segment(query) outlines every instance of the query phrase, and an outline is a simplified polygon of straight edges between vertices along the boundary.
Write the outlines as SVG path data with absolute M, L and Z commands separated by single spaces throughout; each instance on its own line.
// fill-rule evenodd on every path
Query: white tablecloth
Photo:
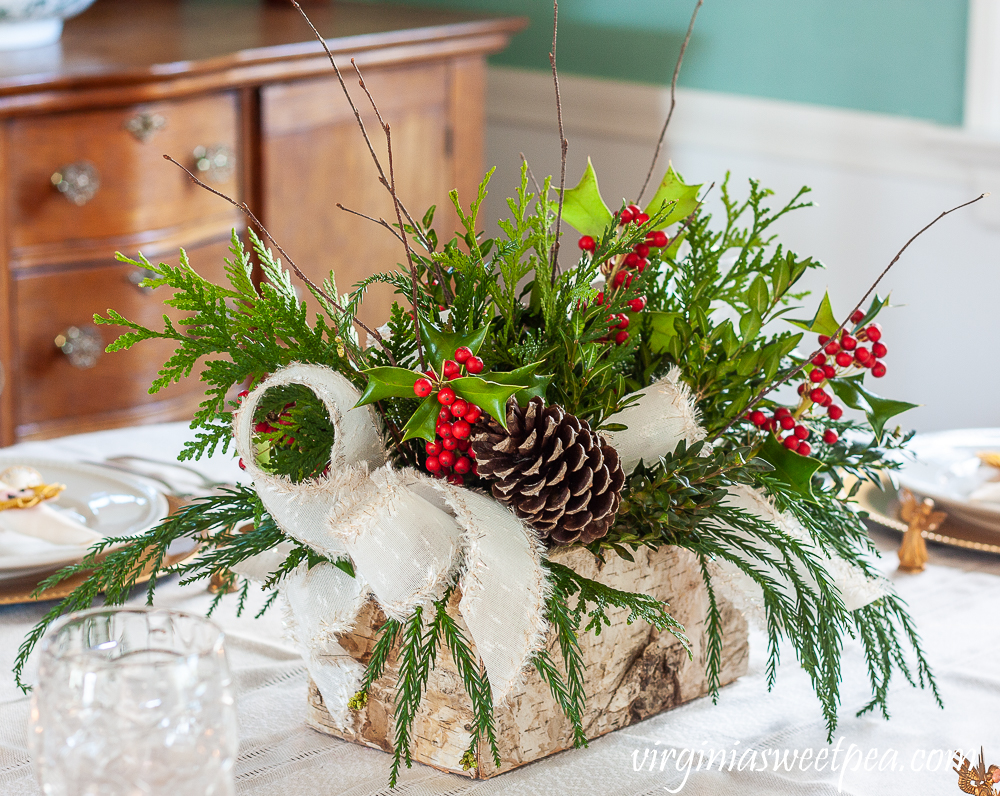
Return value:
M 842 720 L 833 747 L 827 747 L 819 706 L 790 649 L 786 649 L 774 691 L 766 691 L 763 638 L 753 635 L 750 674 L 723 690 L 717 706 L 704 698 L 592 742 L 588 749 L 568 751 L 486 782 L 475 782 L 416 764 L 404 774 L 396 792 L 416 796 L 472 794 L 636 796 L 669 792 L 689 794 L 871 794 L 958 793 L 949 750 L 986 748 L 987 763 L 1000 762 L 1000 569 L 998 560 L 938 548 L 927 571 L 918 575 L 896 574 L 893 553 L 883 559 L 885 570 L 912 608 L 940 685 L 946 708 L 937 710 L 929 693 L 896 682 L 890 695 L 891 721 L 853 715 L 868 699 L 864 662 L 858 644 L 850 642 L 845 653 Z M 304 726 L 307 673 L 295 650 L 282 641 L 280 609 L 257 621 L 251 618 L 264 597 L 258 594 L 242 619 L 230 600 L 215 615 L 228 634 L 227 646 L 238 689 L 241 742 L 236 775 L 239 794 L 295 796 L 362 796 L 385 793 L 390 756 L 321 735 Z M 10 670 L 21 638 L 44 612 L 44 605 L 0 607 L 0 795 L 38 794 L 26 748 L 27 698 L 15 688 Z M 131 452 L 162 459 L 175 456 L 188 432 L 185 424 L 166 424 L 19 445 L 0 454 L 92 459 Z M 175 579 L 157 589 L 157 604 L 204 613 L 210 598 L 201 586 L 178 587 Z M 231 479 L 240 473 L 228 456 L 203 464 L 206 474 Z M 711 772 L 696 770 L 699 752 L 717 754 Z M 827 749 L 823 770 L 816 771 L 816 754 Z M 888 550 L 897 540 L 887 535 L 877 541 Z M 787 761 L 791 771 L 775 770 L 775 758 Z M 721 751 L 726 751 L 725 771 L 718 771 Z M 693 751 L 694 765 L 684 772 Z

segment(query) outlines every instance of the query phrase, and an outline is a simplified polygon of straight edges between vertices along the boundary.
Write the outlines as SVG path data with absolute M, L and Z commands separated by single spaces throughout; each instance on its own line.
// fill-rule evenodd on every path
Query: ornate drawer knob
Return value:
M 165 117 L 159 114 L 140 113 L 126 120 L 124 128 L 143 144 L 149 141 L 155 133 L 163 129 L 167 126 L 167 121 Z
M 210 182 L 225 182 L 229 180 L 235 166 L 235 153 L 231 148 L 223 144 L 218 144 L 210 147 L 200 146 L 196 147 L 193 152 L 195 168 Z
M 95 366 L 104 349 L 103 340 L 97 328 L 92 324 L 81 327 L 71 326 L 55 337 L 55 344 L 66 356 L 73 367 L 81 369 L 88 369 Z
M 57 190 L 65 196 L 67 200 L 79 206 L 86 205 L 96 194 L 100 186 L 100 177 L 95 165 L 86 161 L 81 161 L 64 166 L 51 176 L 51 181 Z

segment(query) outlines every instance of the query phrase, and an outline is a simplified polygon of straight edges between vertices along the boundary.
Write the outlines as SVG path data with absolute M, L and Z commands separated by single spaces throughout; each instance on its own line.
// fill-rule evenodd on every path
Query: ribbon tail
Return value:
M 438 482 L 434 485 L 440 489 L 456 514 L 465 542 L 466 567 L 461 582 L 462 596 L 459 607 L 486 671 L 495 705 L 502 704 L 522 681 L 523 673 L 535 652 L 544 646 L 548 628 L 545 616 L 549 588 L 542 565 L 539 544 L 534 535 L 514 514 L 491 498 L 472 491 L 459 489 Z

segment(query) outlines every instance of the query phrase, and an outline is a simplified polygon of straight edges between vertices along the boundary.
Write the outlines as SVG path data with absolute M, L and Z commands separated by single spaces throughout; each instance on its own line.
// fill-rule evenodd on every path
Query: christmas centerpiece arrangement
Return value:
M 738 197 L 725 180 L 720 187 L 722 213 L 710 214 L 702 204 L 706 191 L 669 169 L 649 201 L 605 201 L 592 166 L 572 190 L 536 184 L 526 163 L 497 237 L 484 236 L 480 217 L 490 175 L 469 205 L 451 195 L 462 229 L 455 235 L 434 225 L 435 211 L 412 216 L 395 191 L 389 126 L 382 124 L 391 155 L 385 165 L 372 152 L 379 179 L 392 196 L 396 217 L 371 234 L 394 234 L 400 242 L 402 269 L 375 273 L 342 295 L 333 277 L 312 283 L 251 214 L 245 240 L 234 231 L 226 285 L 210 284 L 190 267 L 182 251 L 179 266 L 133 263 L 154 273 L 143 285 L 171 292 L 165 303 L 189 313 L 185 320 L 149 330 L 112 311 L 97 321 L 127 327 L 110 351 L 161 338 L 177 344 L 152 391 L 197 372 L 207 387 L 185 458 L 234 450 L 247 474 L 246 482 L 194 502 L 139 538 L 103 540 L 81 564 L 56 578 L 88 570 L 90 576 L 24 641 L 19 668 L 49 622 L 65 611 L 88 607 L 102 592 L 111 604 L 125 601 L 143 567 L 190 582 L 214 577 L 234 586 L 241 608 L 253 581 L 272 591 L 264 611 L 281 596 L 333 728 L 359 739 L 358 719 L 378 698 L 389 715 L 377 741 L 395 755 L 391 781 L 411 758 L 414 730 L 436 671 L 448 668 L 458 690 L 434 686 L 435 700 L 448 693 L 447 715 L 467 715 L 451 767 L 502 769 L 497 714 L 534 677 L 561 711 L 577 745 L 603 730 L 587 720 L 587 663 L 621 654 L 599 634 L 613 625 L 647 624 L 701 670 L 706 690 L 714 694 L 725 680 L 727 640 L 737 610 L 766 628 L 772 676 L 783 640 L 791 645 L 815 687 L 830 734 L 836 726 L 843 645 L 856 638 L 864 649 L 873 696 L 863 711 L 885 710 L 892 673 L 937 692 L 907 609 L 869 562 L 875 553 L 851 494 L 859 478 L 878 481 L 908 437 L 889 421 L 912 405 L 878 396 L 873 384 L 886 373 L 888 348 L 878 319 L 887 302 L 870 291 L 857 308 L 838 315 L 826 296 L 801 319 L 799 280 L 820 263 L 777 244 L 770 231 L 776 220 L 805 206 L 806 188 L 778 207 L 755 181 Z M 667 567 L 679 567 L 704 596 L 704 611 L 684 628 L 661 597 L 630 585 L 650 583 Z M 370 329 L 356 318 L 367 289 L 374 282 L 390 283 L 400 296 L 384 326 Z M 202 554 L 171 569 L 161 567 L 168 545 L 184 536 L 203 540 Z M 311 319 L 293 280 L 301 279 L 323 311 Z M 626 573 L 611 586 L 601 571 Z

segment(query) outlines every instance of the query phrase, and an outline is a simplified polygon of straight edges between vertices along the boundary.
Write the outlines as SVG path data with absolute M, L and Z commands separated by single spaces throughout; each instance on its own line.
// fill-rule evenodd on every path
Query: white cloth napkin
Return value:
M 0 510 L 0 556 L 15 556 L 19 554 L 32 554 L 53 546 L 89 546 L 103 537 L 71 517 L 44 502 L 30 508 Z M 19 491 L 0 480 L 0 497 Z

